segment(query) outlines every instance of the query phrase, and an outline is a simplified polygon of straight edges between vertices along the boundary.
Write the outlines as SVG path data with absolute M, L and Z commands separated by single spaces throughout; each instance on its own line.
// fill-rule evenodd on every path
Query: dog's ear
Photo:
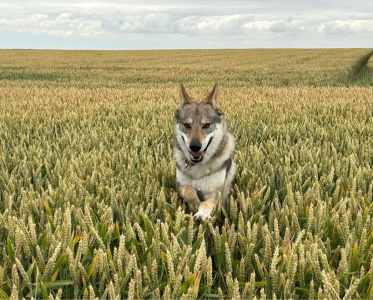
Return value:
M 218 107 L 217 102 L 218 92 L 218 88 L 217 84 L 215 84 L 212 90 L 208 96 L 205 100 L 206 103 L 211 104 L 214 109 L 217 109 Z
M 186 91 L 182 83 L 180 86 L 180 107 L 181 107 L 185 104 L 193 102 L 193 101 L 189 96 Z

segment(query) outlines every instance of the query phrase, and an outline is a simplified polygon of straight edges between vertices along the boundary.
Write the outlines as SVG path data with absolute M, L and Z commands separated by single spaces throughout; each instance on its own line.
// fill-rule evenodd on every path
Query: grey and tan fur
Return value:
M 184 201 L 188 203 L 190 207 L 196 211 L 195 218 L 203 220 L 210 219 L 217 204 L 219 192 L 222 200 L 222 205 L 224 205 L 229 195 L 231 184 L 234 178 L 236 169 L 235 164 L 232 159 L 232 155 L 235 148 L 235 143 L 233 135 L 228 131 L 227 126 L 222 114 L 218 109 L 217 103 L 218 89 L 216 84 L 206 99 L 200 102 L 195 102 L 187 93 L 183 85 L 181 85 L 180 92 L 180 105 L 175 115 L 175 139 L 174 158 L 177 166 L 176 175 L 178 191 Z

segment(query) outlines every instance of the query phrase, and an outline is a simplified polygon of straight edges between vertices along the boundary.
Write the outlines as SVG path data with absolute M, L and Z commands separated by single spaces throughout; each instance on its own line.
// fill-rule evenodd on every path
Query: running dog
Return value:
M 222 112 L 219 111 L 217 103 L 218 89 L 216 84 L 206 99 L 200 102 L 194 101 L 187 93 L 183 85 L 181 83 L 180 92 L 180 104 L 175 114 L 175 137 L 174 158 L 177 166 L 176 175 L 176 181 L 178 192 L 185 202 L 196 212 L 194 218 L 202 221 L 211 219 L 212 215 L 218 204 L 219 192 L 222 200 L 221 204 L 224 208 L 229 194 L 231 185 L 235 175 L 236 167 L 232 159 L 232 155 L 235 148 L 235 141 L 233 136 L 228 130 Z

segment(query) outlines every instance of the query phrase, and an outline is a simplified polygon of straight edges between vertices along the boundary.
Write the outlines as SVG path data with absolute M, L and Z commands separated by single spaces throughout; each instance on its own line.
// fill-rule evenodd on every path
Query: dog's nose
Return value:
M 197 140 L 192 140 L 189 146 L 189 147 L 192 152 L 196 152 L 200 151 L 201 147 L 202 149 L 202 144 Z

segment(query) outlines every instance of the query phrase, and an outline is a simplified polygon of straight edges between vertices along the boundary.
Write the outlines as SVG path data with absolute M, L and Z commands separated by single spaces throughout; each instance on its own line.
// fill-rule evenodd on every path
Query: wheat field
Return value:
M 276 50 L 250 50 L 99 51 L 36 51 L 0 50 L 0 299 L 346 299 L 373 299 L 373 64 L 371 59 L 360 75 L 351 77 L 351 68 L 358 59 L 367 53 L 368 49 Z M 190 95 L 203 99 L 216 81 L 219 86 L 219 104 L 236 139 L 235 161 L 237 165 L 237 174 L 223 221 L 195 222 L 187 207 L 180 206 L 175 184 L 175 165 L 172 158 L 174 113 L 178 105 L 178 85 L 183 82 Z

